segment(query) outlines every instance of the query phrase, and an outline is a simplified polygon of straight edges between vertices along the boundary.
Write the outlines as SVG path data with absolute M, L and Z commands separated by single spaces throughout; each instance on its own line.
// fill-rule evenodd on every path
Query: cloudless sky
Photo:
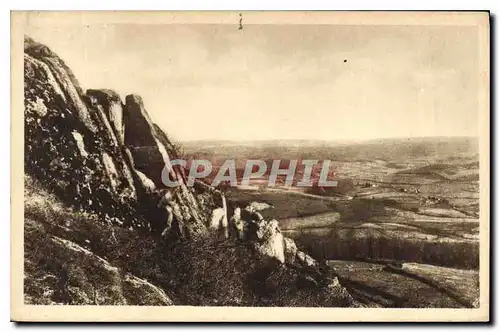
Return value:
M 110 88 L 123 95 L 134 93 L 141 95 L 151 116 L 169 135 L 178 140 L 219 139 L 241 140 L 252 139 L 296 139 L 357 140 L 388 137 L 453 136 L 478 136 L 478 31 L 475 27 L 435 26 L 247 25 L 240 31 L 236 25 L 204 24 L 135 25 L 131 24 L 88 25 L 76 23 L 65 27 L 29 25 L 27 34 L 50 47 L 71 67 L 83 88 Z

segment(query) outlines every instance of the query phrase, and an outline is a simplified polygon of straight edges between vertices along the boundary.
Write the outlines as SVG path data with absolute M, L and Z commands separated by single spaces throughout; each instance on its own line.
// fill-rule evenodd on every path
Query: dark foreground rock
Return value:
M 173 208 L 176 232 L 186 236 L 201 235 L 207 230 L 202 220 L 207 218 L 205 209 L 200 208 L 196 195 L 185 186 L 181 172 L 170 165 L 170 155 L 172 146 L 161 129 L 153 124 L 139 96 L 129 94 L 124 105 L 118 94 L 110 90 L 89 90 L 84 94 L 73 74 L 60 58 L 45 46 L 25 38 L 25 158 L 26 172 L 43 181 L 53 191 L 73 205 L 96 212 L 112 222 L 124 222 L 126 227 L 143 228 L 161 232 L 167 226 L 165 212 L 158 204 L 166 190 L 161 180 L 162 171 L 165 166 L 169 167 L 172 178 L 181 180 L 182 185 L 174 190 L 170 203 Z

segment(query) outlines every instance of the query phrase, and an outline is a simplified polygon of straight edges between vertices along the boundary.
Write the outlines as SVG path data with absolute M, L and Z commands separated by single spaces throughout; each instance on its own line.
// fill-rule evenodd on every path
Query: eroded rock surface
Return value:
M 277 220 L 273 219 L 269 220 L 265 220 L 259 212 L 254 207 L 259 206 L 256 201 L 242 209 L 238 207 L 234 209 L 233 215 L 230 219 L 230 224 L 229 226 L 232 230 L 232 234 L 240 240 L 244 240 L 250 242 L 262 255 L 276 259 L 281 263 L 285 263 L 291 265 L 296 265 L 308 267 L 317 267 L 317 262 L 307 254 L 299 250 L 293 240 L 284 236 L 281 231 Z
M 201 207 L 195 193 L 186 187 L 181 170 L 172 168 L 169 154 L 172 146 L 167 137 L 151 120 L 140 97 L 136 95 L 128 95 L 124 104 L 116 92 L 106 89 L 83 92 L 70 69 L 49 48 L 25 37 L 25 157 L 26 172 L 45 182 L 62 199 L 85 210 L 97 212 L 107 221 L 121 220 L 126 226 L 149 229 L 159 232 L 165 228 L 165 213 L 157 204 L 166 191 L 173 191 L 170 204 L 173 208 L 175 221 L 174 225 L 178 230 L 176 234 L 186 236 L 200 235 L 206 231 L 207 208 Z M 163 186 L 161 175 L 166 165 L 172 179 L 179 179 L 182 185 L 174 190 Z

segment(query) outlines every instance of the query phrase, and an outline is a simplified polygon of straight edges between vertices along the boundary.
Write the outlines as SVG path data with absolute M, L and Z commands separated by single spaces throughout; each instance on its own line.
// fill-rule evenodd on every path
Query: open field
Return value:
M 318 256 L 325 259 L 382 258 L 388 259 L 401 258 L 416 262 L 466 268 L 477 268 L 479 244 L 479 184 L 478 180 L 479 166 L 473 140 L 452 142 L 448 141 L 428 144 L 424 140 L 413 143 L 401 142 L 383 152 L 377 144 L 354 146 L 313 147 L 309 149 L 318 152 L 319 157 L 333 156 L 333 166 L 344 185 L 331 195 L 314 195 L 299 187 L 295 191 L 282 187 L 230 188 L 226 194 L 231 202 L 264 201 L 273 207 L 261 212 L 264 217 L 277 219 L 284 233 L 302 243 Z M 252 156 L 267 157 L 276 150 L 270 145 L 263 145 L 251 151 Z M 368 160 L 359 156 L 364 153 L 371 155 L 369 147 L 381 152 L 381 157 Z M 294 147 L 281 148 L 287 156 L 298 149 Z M 341 152 L 335 159 L 331 151 Z M 409 154 L 403 156 L 396 154 L 403 151 Z M 352 154 L 352 158 L 348 161 L 347 154 Z M 229 147 L 232 154 L 237 150 Z
M 330 266 L 334 267 L 342 283 L 356 299 L 371 307 L 445 307 L 449 308 L 474 307 L 478 306 L 479 291 L 479 280 L 478 271 L 453 269 L 429 265 L 410 263 L 405 263 L 401 269 L 395 269 L 387 268 L 385 264 L 369 262 L 349 261 L 329 261 Z
M 333 264 L 342 282 L 358 299 L 370 306 L 439 307 L 472 307 L 478 295 L 479 239 L 479 168 L 476 141 L 472 139 L 429 143 L 424 140 L 415 142 L 370 143 L 357 145 L 319 146 L 275 146 L 263 144 L 253 149 L 248 146 L 243 149 L 254 157 L 268 158 L 282 150 L 280 156 L 292 158 L 294 152 L 302 156 L 316 155 L 312 159 L 331 158 L 333 167 L 343 185 L 330 192 L 312 192 L 307 188 L 293 188 L 256 186 L 229 188 L 227 194 L 230 204 L 257 201 L 265 202 L 273 207 L 260 212 L 267 218 L 277 219 L 284 235 L 293 238 L 317 259 L 336 260 Z M 404 261 L 404 271 L 391 271 L 372 261 Z M 230 146 L 227 150 L 222 147 L 212 147 L 216 156 L 218 150 L 226 151 L 225 155 L 239 156 L 237 148 Z
M 264 217 L 280 220 L 290 218 L 300 218 L 334 211 L 336 204 L 335 199 L 325 198 L 319 198 L 312 195 L 302 195 L 297 193 L 267 190 L 263 191 L 253 190 L 239 190 L 231 187 L 226 194 L 230 202 L 238 203 L 244 205 L 254 201 L 264 202 L 270 204 L 272 208 L 261 211 Z

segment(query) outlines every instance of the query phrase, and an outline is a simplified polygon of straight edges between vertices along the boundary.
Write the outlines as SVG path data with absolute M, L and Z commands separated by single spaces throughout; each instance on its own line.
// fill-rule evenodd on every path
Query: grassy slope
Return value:
M 25 276 L 24 280 L 25 302 L 35 304 L 164 305 L 170 305 L 255 306 L 347 306 L 357 305 L 343 288 L 328 292 L 322 287 L 299 287 L 297 283 L 304 272 L 296 268 L 282 266 L 276 270 L 274 261 L 264 260 L 249 246 L 229 240 L 221 241 L 215 236 L 202 239 L 177 242 L 156 238 L 148 233 L 141 234 L 137 231 L 107 224 L 94 215 L 73 210 L 61 203 L 29 177 L 25 177 Z
M 75 211 L 61 204 L 32 180 L 26 176 L 25 181 L 25 240 L 25 275 L 24 280 L 25 302 L 33 304 L 70 304 L 129 305 L 172 305 L 172 301 L 161 289 L 143 279 L 133 276 L 133 265 L 129 269 L 117 267 L 116 264 L 126 259 L 128 247 L 126 243 L 133 245 L 141 242 L 140 236 L 131 231 L 107 225 L 98 221 L 95 215 Z

